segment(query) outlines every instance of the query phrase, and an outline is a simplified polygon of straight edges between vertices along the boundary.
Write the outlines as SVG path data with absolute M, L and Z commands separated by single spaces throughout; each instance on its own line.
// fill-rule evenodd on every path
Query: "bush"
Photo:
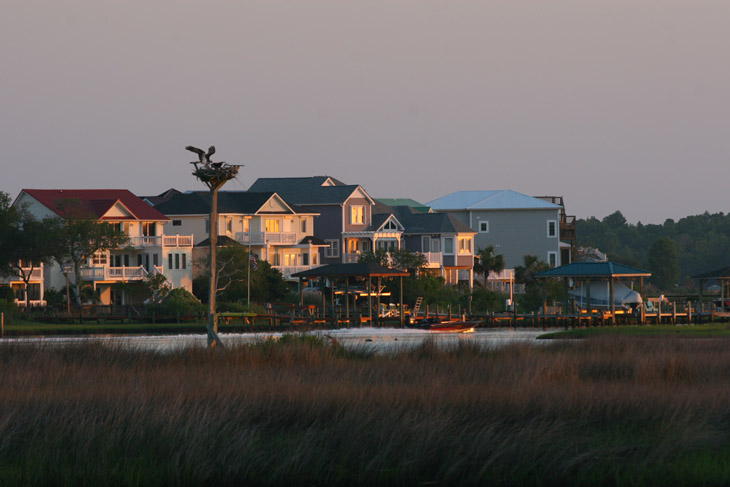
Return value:
M 160 314 L 178 314 L 188 316 L 201 314 L 205 312 L 205 307 L 193 294 L 182 288 L 175 288 L 168 293 L 161 303 L 154 305 L 148 307 L 148 311 Z
M 53 288 L 45 290 L 44 294 L 44 298 L 48 306 L 53 307 L 59 306 L 65 303 L 66 295 L 60 291 Z
M 15 302 L 15 294 L 11 287 L 7 286 L 0 286 L 0 312 L 8 314 L 13 314 L 17 310 L 17 306 Z

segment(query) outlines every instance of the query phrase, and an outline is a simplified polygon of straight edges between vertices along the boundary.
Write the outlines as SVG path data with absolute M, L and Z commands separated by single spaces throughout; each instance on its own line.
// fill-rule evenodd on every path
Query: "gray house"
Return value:
M 560 216 L 561 206 L 548 201 L 509 190 L 497 190 L 493 191 L 457 191 L 425 204 L 439 212 L 448 214 L 477 232 L 475 238 L 475 253 L 490 245 L 494 247 L 497 253 L 504 256 L 506 268 L 513 268 L 522 264 L 524 255 L 534 255 L 552 267 L 561 266 Z
M 400 239 L 400 229 L 391 222 L 383 222 L 374 228 L 372 208 L 376 203 L 360 185 L 348 185 L 336 179 L 326 176 L 310 177 L 260 178 L 251 185 L 249 191 L 264 192 L 275 192 L 280 195 L 288 202 L 306 209 L 318 215 L 314 217 L 314 236 L 329 245 L 323 249 L 322 264 L 358 262 L 360 253 L 371 251 L 377 247 L 380 240 L 390 242 Z
M 428 271 L 444 277 L 447 283 L 456 284 L 460 281 L 468 281 L 470 289 L 473 285 L 474 245 L 473 240 L 476 232 L 450 215 L 443 213 L 425 213 L 412 206 L 389 206 L 379 203 L 375 208 L 375 217 L 386 217 L 395 218 L 395 222 L 402 227 L 401 248 L 422 253 L 426 258 Z

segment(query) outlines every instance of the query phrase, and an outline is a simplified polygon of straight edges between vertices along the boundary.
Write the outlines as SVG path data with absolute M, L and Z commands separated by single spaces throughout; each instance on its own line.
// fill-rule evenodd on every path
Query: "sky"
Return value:
M 236 0 L 3 0 L 0 18 L 0 140 L 2 150 L 0 190 L 16 196 L 22 188 L 124 188 L 140 195 L 159 194 L 171 187 L 181 190 L 206 188 L 191 175 L 193 155 L 184 146 L 217 147 L 215 159 L 245 165 L 224 190 L 244 190 L 259 177 L 331 175 L 349 184 L 360 184 L 374 197 L 402 197 L 427 202 L 454 191 L 511 189 L 529 195 L 564 195 L 567 214 L 601 219 L 619 209 L 629 222 L 657 223 L 703 212 L 730 212 L 730 56 L 730 3 L 726 0 L 440 0 Z

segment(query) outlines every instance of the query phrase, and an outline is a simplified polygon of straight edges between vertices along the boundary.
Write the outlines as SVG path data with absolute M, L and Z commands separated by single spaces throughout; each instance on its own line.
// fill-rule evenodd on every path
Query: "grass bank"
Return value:
M 562 339 L 581 338 L 604 336 L 671 337 L 721 337 L 725 336 L 730 337 L 730 323 L 712 323 L 699 325 L 665 325 L 615 326 L 578 328 L 542 334 L 539 339 L 549 339 L 558 338 Z
M 700 340 L 606 337 L 534 347 L 518 345 L 492 350 L 466 343 L 446 351 L 428 340 L 419 348 L 390 355 L 372 355 L 359 350 L 349 351 L 311 337 L 217 350 L 191 349 L 163 354 L 94 345 L 59 347 L 7 345 L 0 348 L 0 475 L 3 485 L 159 485 L 163 484 L 226 485 L 426 485 L 710 485 L 730 482 L 730 353 L 730 338 Z

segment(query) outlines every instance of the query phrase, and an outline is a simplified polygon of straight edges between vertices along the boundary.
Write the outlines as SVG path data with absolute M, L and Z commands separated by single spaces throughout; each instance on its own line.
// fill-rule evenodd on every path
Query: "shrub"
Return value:
M 149 311 L 161 314 L 177 314 L 189 316 L 204 313 L 205 307 L 193 294 L 182 288 L 174 288 L 168 293 L 161 303 L 147 307 Z

